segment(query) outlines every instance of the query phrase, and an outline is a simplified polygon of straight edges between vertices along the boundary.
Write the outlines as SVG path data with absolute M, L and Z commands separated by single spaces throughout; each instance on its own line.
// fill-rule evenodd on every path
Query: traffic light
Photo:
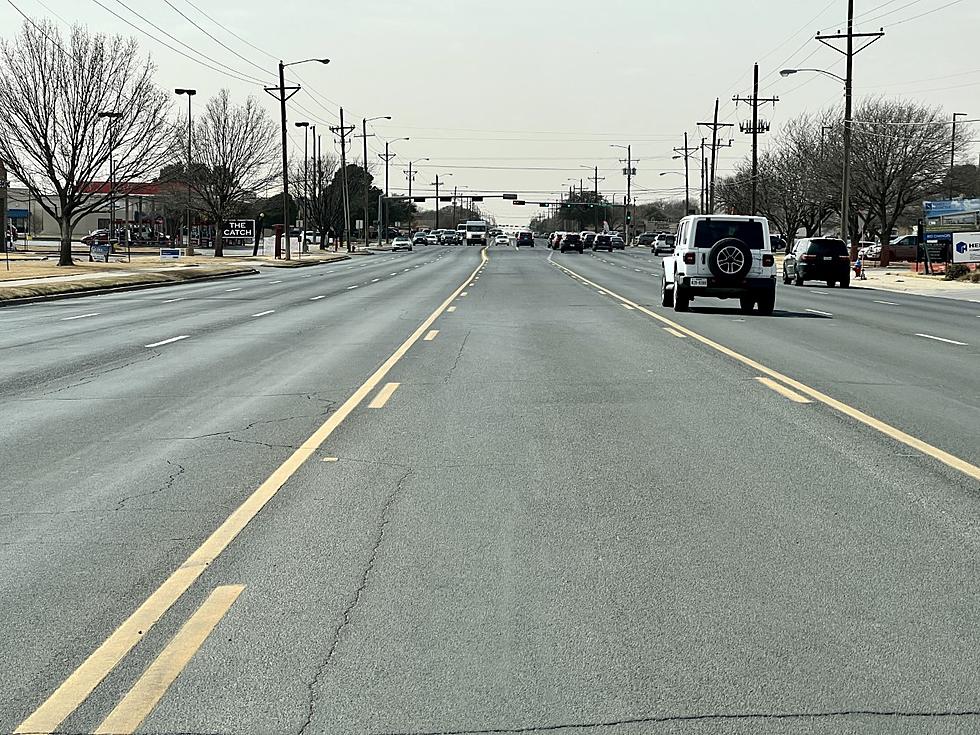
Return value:
M 628 212 L 626 214 L 626 223 L 629 224 L 630 224 L 632 220 L 631 214 L 632 213 Z
M 502 194 L 502 198 L 505 199 L 516 200 L 518 195 L 514 194 L 504 193 L 506 194 Z

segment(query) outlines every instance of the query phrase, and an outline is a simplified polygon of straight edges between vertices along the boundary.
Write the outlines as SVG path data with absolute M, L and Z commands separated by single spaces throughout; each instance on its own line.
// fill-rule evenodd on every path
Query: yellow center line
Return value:
M 298 469 L 377 386 L 459 295 L 469 278 L 451 293 L 362 385 L 214 531 L 100 646 L 14 731 L 18 734 L 47 735 L 55 730 L 91 693 L 95 688 L 173 604 L 238 535 Z M 481 252 L 481 264 L 489 260 L 485 248 Z
M 397 382 L 389 382 L 377 393 L 373 400 L 369 403 L 368 407 L 372 409 L 378 409 L 383 407 L 401 384 Z
M 792 401 L 802 404 L 809 404 L 813 401 L 769 378 L 765 377 L 756 377 L 755 380 Z
M 131 735 L 151 712 L 244 589 L 244 585 L 228 585 L 216 588 L 202 605 L 184 625 L 129 691 L 94 732 L 94 735 Z
M 678 338 L 686 338 L 686 335 L 670 327 L 665 327 L 664 330 L 670 334 Z
M 629 305 L 672 329 L 696 340 L 708 347 L 756 371 L 781 382 L 802 394 L 858 421 L 897 441 L 941 462 L 975 480 L 980 480 L 980 467 L 949 453 L 811 387 L 760 363 L 644 307 L 607 289 L 607 293 L 620 301 Z M 584 277 L 563 265 L 554 261 L 555 265 L 570 275 L 576 276 L 598 289 L 603 289 L 600 285 Z
M 432 330 L 422 339 L 425 341 L 433 341 L 438 334 L 439 334 L 439 330 Z

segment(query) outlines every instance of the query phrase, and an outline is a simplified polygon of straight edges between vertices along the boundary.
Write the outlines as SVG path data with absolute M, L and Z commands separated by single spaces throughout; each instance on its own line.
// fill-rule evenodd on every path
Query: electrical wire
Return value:
M 228 46 L 212 34 L 206 30 L 182 11 L 175 6 L 168 0 L 164 0 L 165 4 L 176 12 L 200 31 L 213 41 L 240 59 L 251 65 L 263 73 L 268 73 L 268 70 L 262 67 L 257 64 Z
M 952 0 L 952 1 L 933 9 L 890 24 L 888 27 L 893 28 L 896 26 L 915 20 L 963 2 L 963 0 Z
M 264 49 L 258 47 L 217 21 L 196 4 L 190 0 L 183 1 L 207 19 L 217 26 L 222 28 L 226 32 L 248 46 L 274 60 L 278 61 L 275 56 Z
M 48 40 L 57 47 L 64 53 L 68 53 L 62 45 L 58 41 L 53 38 L 32 19 L 28 16 L 11 0 L 6 0 L 9 5 L 29 24 L 32 26 Z

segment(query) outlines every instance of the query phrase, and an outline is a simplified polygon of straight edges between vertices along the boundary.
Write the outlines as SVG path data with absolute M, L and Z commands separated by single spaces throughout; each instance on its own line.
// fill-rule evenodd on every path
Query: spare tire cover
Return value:
M 709 270 L 720 282 L 732 282 L 742 280 L 750 271 L 753 261 L 751 250 L 745 242 L 736 238 L 723 238 L 714 244 L 710 250 L 707 258 Z

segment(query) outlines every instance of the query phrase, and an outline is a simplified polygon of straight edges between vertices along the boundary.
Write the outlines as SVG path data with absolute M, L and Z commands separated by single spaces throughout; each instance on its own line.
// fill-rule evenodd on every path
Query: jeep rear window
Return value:
M 824 239 L 817 239 L 811 240 L 807 250 L 808 254 L 823 256 L 828 255 L 848 255 L 846 244 L 842 240 L 836 239 L 826 238 Z
M 722 220 L 698 221 L 696 232 L 694 247 L 699 248 L 710 248 L 721 239 L 734 238 L 741 240 L 751 249 L 763 250 L 763 229 L 761 222 Z

